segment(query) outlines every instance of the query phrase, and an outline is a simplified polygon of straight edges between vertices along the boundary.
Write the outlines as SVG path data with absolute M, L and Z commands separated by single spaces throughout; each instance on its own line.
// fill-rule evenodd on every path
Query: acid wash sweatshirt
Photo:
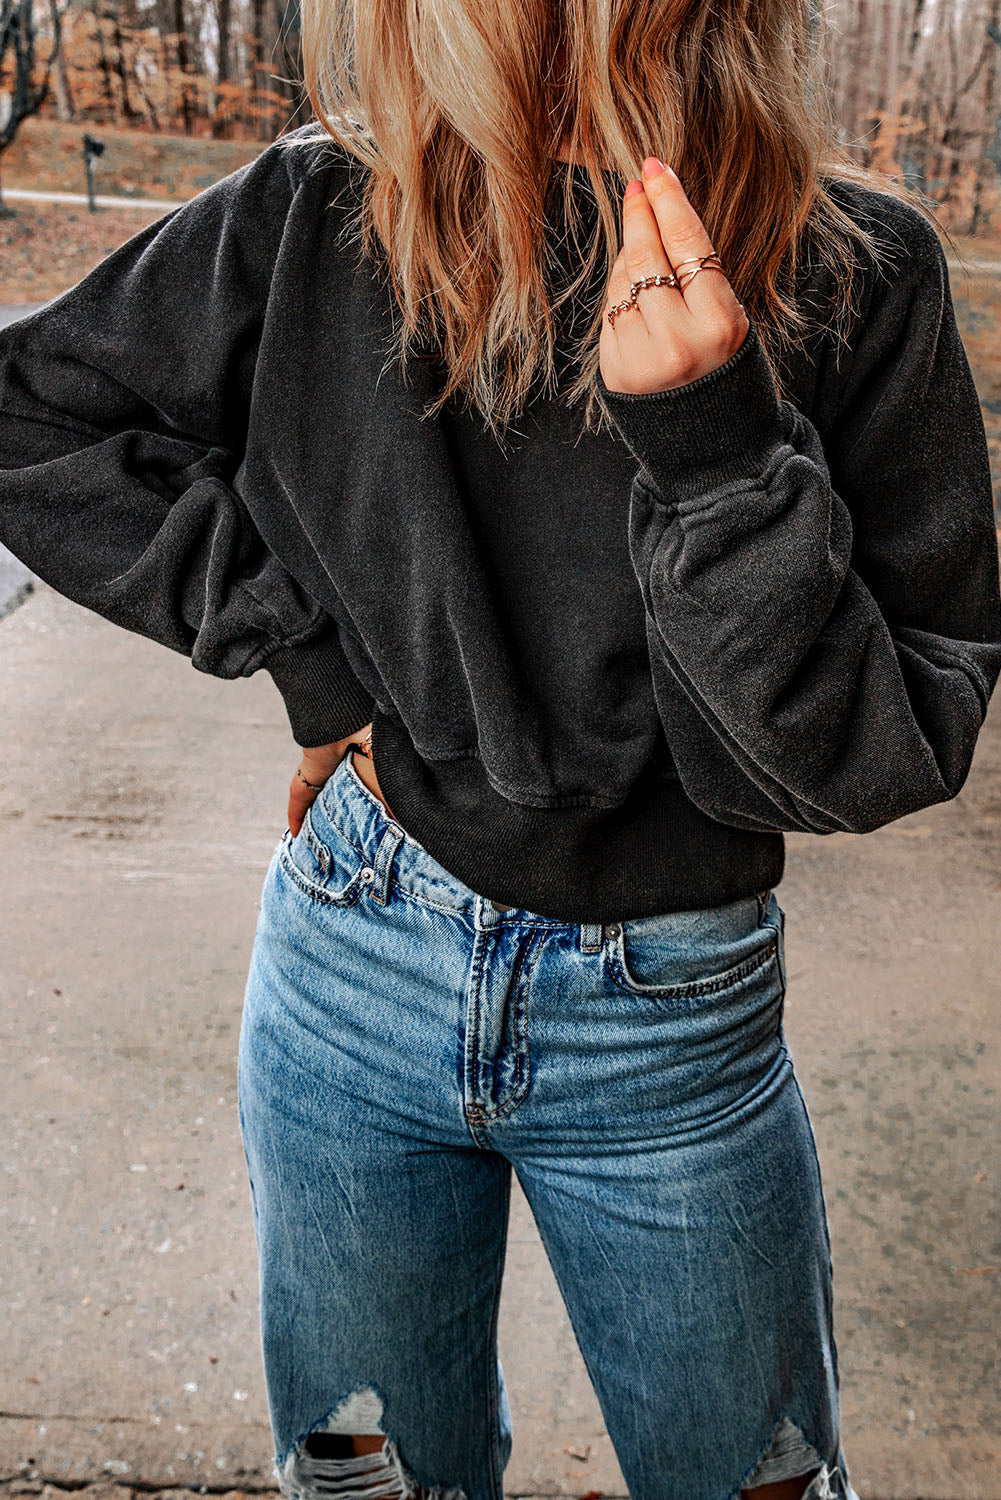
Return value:
M 942 247 L 917 210 L 867 186 L 832 182 L 840 204 L 893 251 L 893 270 L 867 263 L 847 350 L 817 332 L 784 368 L 786 399 L 777 400 L 754 324 L 727 363 L 684 387 L 645 395 L 603 392 L 615 429 L 591 435 L 557 390 L 531 399 L 502 451 L 476 412 L 453 401 L 433 420 L 421 417 L 444 377 L 433 357 L 411 362 L 406 381 L 388 357 L 396 312 L 389 285 L 344 233 L 364 171 L 334 143 L 276 146 L 138 233 L 68 292 L 0 333 L 0 540 L 57 591 L 121 626 L 187 655 L 196 669 L 223 679 L 270 673 L 297 746 L 325 744 L 373 723 L 373 762 L 396 822 L 455 876 L 486 897 L 564 921 L 597 922 L 721 904 L 780 883 L 786 831 L 865 833 L 961 791 L 1001 666 L 1001 602 L 988 450 L 979 401 L 956 323 Z M 555 288 L 576 272 L 564 240 L 560 171 L 571 171 L 584 215 L 598 216 L 586 173 L 558 163 L 547 223 Z M 561 346 L 603 293 L 604 273 L 576 298 L 561 326 Z M 807 257 L 801 295 L 822 309 L 833 291 Z

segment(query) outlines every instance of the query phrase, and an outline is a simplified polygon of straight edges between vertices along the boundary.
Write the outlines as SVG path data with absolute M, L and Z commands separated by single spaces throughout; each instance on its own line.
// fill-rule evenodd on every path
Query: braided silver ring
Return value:
M 679 286 L 678 278 L 672 273 L 654 275 L 645 277 L 631 283 L 630 288 L 630 300 L 635 302 L 638 292 L 648 287 L 660 285 Z

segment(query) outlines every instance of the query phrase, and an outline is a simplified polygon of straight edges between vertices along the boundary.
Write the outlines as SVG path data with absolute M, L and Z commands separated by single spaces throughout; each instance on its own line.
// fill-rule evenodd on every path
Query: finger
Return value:
M 632 283 L 650 276 L 671 274 L 672 268 L 663 243 L 657 219 L 644 191 L 637 191 L 623 198 L 623 242 L 621 254 L 614 271 L 614 294 L 611 299 L 614 305 L 628 300 Z M 666 309 L 660 298 L 671 299 L 667 305 L 671 314 L 685 311 L 683 299 L 675 287 L 663 285 L 648 289 L 651 296 L 638 295 L 635 307 L 620 315 L 639 322 L 647 333 Z M 619 318 L 617 314 L 614 327 L 619 328 Z M 634 337 L 637 330 L 634 326 L 629 331 Z
M 606 315 L 614 308 L 630 300 L 630 278 L 625 256 L 625 246 L 621 247 L 612 267 L 607 284 L 604 310 Z M 628 313 L 623 309 L 615 318 L 610 326 L 618 331 L 620 317 L 631 316 L 636 309 L 630 309 Z
M 724 271 L 707 267 L 695 273 L 698 258 L 711 254 L 715 248 L 705 227 L 686 195 L 679 179 L 670 169 L 661 170 L 657 158 L 647 158 L 644 163 L 644 195 L 651 208 L 664 253 L 681 280 L 681 294 L 686 305 L 696 316 L 705 316 L 724 309 L 731 314 L 740 307 Z
M 319 793 L 304 786 L 297 777 L 293 776 L 289 792 L 287 815 L 288 827 L 293 836 L 297 836 L 300 831 L 306 812 Z

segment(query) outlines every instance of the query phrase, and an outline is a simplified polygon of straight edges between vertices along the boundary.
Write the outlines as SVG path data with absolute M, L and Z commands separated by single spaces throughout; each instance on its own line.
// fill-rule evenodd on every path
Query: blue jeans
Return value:
M 735 1500 L 742 1488 L 808 1474 L 810 1500 L 856 1500 L 841 1448 L 829 1237 L 814 1137 L 781 1027 L 785 992 L 784 913 L 771 890 L 717 907 L 593 926 L 494 905 L 450 874 L 397 824 L 361 781 L 350 750 L 315 799 L 296 838 L 286 828 L 265 877 L 240 1031 L 237 1093 L 259 1258 L 261 1338 L 278 1484 L 291 1500 L 350 1495 L 499 1500 L 513 1433 L 495 1337 L 513 1166 L 539 1228 L 632 1500 Z M 323 1447 L 316 1434 L 384 1434 L 379 1453 Z

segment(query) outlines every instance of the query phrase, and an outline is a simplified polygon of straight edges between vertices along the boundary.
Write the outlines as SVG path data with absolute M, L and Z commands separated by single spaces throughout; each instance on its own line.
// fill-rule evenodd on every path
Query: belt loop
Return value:
M 373 865 L 375 876 L 369 887 L 369 897 L 383 905 L 388 903 L 388 890 L 393 859 L 405 836 L 402 828 L 394 823 L 388 823 L 386 830 L 380 842 Z
M 580 947 L 583 952 L 590 952 L 601 951 L 604 935 L 602 923 L 586 923 L 581 925 Z
M 499 925 L 500 916 L 496 907 L 491 899 L 477 892 L 474 903 L 474 924 L 477 932 L 487 932 Z

